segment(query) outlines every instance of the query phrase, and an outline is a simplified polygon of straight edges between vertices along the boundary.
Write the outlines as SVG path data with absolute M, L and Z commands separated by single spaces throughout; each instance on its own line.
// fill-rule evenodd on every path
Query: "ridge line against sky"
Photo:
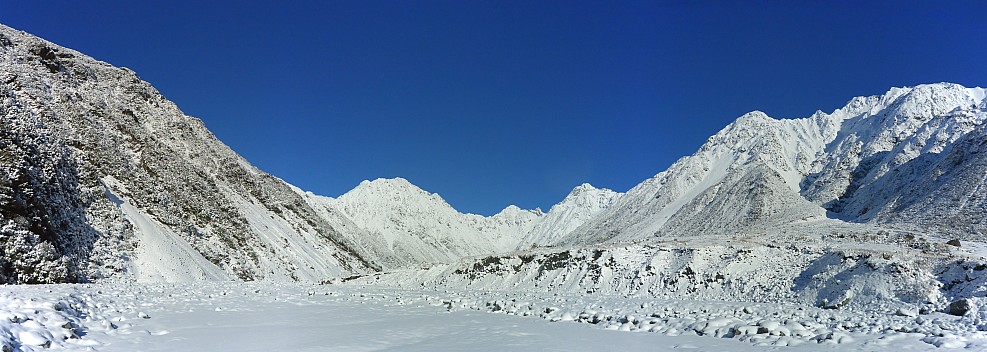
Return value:
M 970 87 L 987 85 L 987 4 L 983 2 L 812 2 L 808 3 L 668 2 L 405 2 L 370 1 L 352 2 L 299 1 L 288 4 L 253 2 L 2 1 L 0 22 L 110 63 L 131 68 L 189 114 L 202 119 L 211 131 L 254 165 L 301 188 L 321 195 L 339 196 L 366 179 L 400 177 L 441 196 L 459 211 L 491 215 L 510 205 L 547 209 L 583 182 L 622 192 L 663 170 L 680 157 L 692 154 L 708 137 L 748 111 L 760 110 L 775 118 L 807 117 L 817 110 L 831 112 L 855 96 L 884 94 L 890 87 L 949 81 Z

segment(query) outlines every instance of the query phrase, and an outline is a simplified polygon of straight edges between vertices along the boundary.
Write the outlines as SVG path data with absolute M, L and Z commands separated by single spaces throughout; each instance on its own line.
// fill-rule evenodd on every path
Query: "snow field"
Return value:
M 940 348 L 987 350 L 987 299 L 967 298 L 967 313 L 958 316 L 903 307 L 891 314 L 862 310 L 809 307 L 793 303 L 732 302 L 690 299 L 686 296 L 670 299 L 598 294 L 449 289 L 405 289 L 349 283 L 340 284 L 205 282 L 190 284 L 122 282 L 78 285 L 5 286 L 0 295 L 0 342 L 8 351 L 37 351 L 51 349 L 103 351 L 210 351 L 231 350 L 244 351 L 403 350 L 419 351 L 490 350 L 665 350 L 682 349 L 749 351 L 781 348 L 800 351 L 869 350 L 919 351 Z
M 627 334 L 573 324 L 553 324 L 537 319 L 527 319 L 487 313 L 478 309 L 442 308 L 458 296 L 440 292 L 386 289 L 375 287 L 257 283 L 206 282 L 189 285 L 118 282 L 95 285 L 12 286 L 3 296 L 3 309 L 12 311 L 31 310 L 35 302 L 42 306 L 61 300 L 80 308 L 74 311 L 51 309 L 29 314 L 19 323 L 4 323 L 3 342 L 9 351 L 41 351 L 48 340 L 50 349 L 98 351 L 400 351 L 542 351 L 546 350 L 587 351 L 612 350 L 615 346 L 632 350 L 676 349 L 702 346 L 718 350 L 755 351 L 754 347 L 727 339 L 707 339 L 696 336 L 671 336 L 655 334 Z M 77 337 L 61 338 L 68 335 L 54 324 L 63 324 L 61 320 L 72 321 Z

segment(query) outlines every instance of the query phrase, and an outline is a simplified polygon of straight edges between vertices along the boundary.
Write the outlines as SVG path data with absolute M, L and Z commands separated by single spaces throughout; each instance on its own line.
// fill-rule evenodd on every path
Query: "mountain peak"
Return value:
M 596 190 L 597 188 L 593 186 L 589 183 L 583 183 L 578 186 L 574 188 L 570 194 L 579 192 Z
M 393 178 L 377 178 L 372 181 L 366 180 L 362 181 L 359 185 L 367 185 L 390 186 L 399 187 L 414 186 L 412 183 L 405 179 L 400 177 L 395 177 Z
M 597 188 L 587 183 L 583 183 L 572 190 L 567 197 L 557 204 L 553 205 L 547 214 L 546 212 L 540 221 L 520 242 L 518 248 L 527 248 L 533 245 L 543 246 L 556 244 L 560 242 L 581 225 L 600 212 L 615 203 L 623 194 L 604 188 Z
M 774 120 L 763 112 L 759 110 L 753 110 L 741 116 L 736 120 L 740 121 L 744 121 L 749 120 L 755 121 Z
M 434 194 L 426 191 L 415 185 L 403 178 L 397 177 L 393 178 L 378 178 L 372 181 L 367 180 L 361 181 L 359 185 L 340 197 L 352 196 L 357 193 L 366 193 L 382 195 L 389 194 L 419 194 L 427 196 L 437 196 Z
M 588 183 L 583 183 L 573 188 L 560 204 L 574 202 L 581 198 L 590 198 L 594 199 L 603 198 L 609 198 L 614 195 L 620 193 L 604 188 L 597 188 Z
M 511 204 L 506 207 L 502 210 L 493 216 L 494 218 L 517 217 L 539 217 L 543 215 L 543 212 L 538 207 L 534 210 L 530 210 L 521 208 L 515 205 Z

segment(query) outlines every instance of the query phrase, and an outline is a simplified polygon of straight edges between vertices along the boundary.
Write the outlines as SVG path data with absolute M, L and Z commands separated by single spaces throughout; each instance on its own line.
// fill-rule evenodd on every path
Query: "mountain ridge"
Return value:
M 684 157 L 664 171 L 634 187 L 613 206 L 579 228 L 568 244 L 635 241 L 665 234 L 701 232 L 686 225 L 700 223 L 702 219 L 677 222 L 674 228 L 665 224 L 684 207 L 700 209 L 707 205 L 695 203 L 699 195 L 723 186 L 722 181 L 734 170 L 744 171 L 748 165 L 762 165 L 775 171 L 787 187 L 779 185 L 769 187 L 798 203 L 808 217 L 827 215 L 836 219 L 866 224 L 871 219 L 847 215 L 851 207 L 856 211 L 866 206 L 856 205 L 868 197 L 853 198 L 855 189 L 901 189 L 871 182 L 863 185 L 852 184 L 855 172 L 878 170 L 872 180 L 920 155 L 939 158 L 943 149 L 983 124 L 987 114 L 983 111 L 985 90 L 981 88 L 967 88 L 954 84 L 940 83 L 892 89 L 883 95 L 852 98 L 845 107 L 835 110 L 832 114 L 818 113 L 806 118 L 775 120 L 758 111 L 745 114 L 713 136 L 693 155 Z M 917 227 L 904 218 L 873 216 L 880 225 L 905 227 L 927 231 L 950 231 L 945 227 Z M 878 154 L 885 156 L 879 169 L 861 159 Z M 908 144 L 930 146 L 922 152 L 906 151 Z M 724 234 L 745 230 L 744 226 L 722 228 L 717 232 Z M 905 195 L 892 192 L 891 198 L 901 198 Z M 958 232 L 950 232 L 953 236 L 970 237 Z M 806 204 L 794 197 L 802 198 L 812 204 Z M 978 202 L 974 207 L 981 209 L 985 206 Z M 938 208 L 950 208 L 945 203 Z M 972 187 L 966 184 L 954 187 Z M 859 141 L 872 141 L 866 145 Z M 955 185 L 943 184 L 947 188 Z

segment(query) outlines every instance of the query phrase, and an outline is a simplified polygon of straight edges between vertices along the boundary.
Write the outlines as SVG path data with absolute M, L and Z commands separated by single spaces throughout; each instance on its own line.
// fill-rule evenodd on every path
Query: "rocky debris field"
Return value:
M 913 351 L 942 348 L 987 349 L 987 301 L 971 298 L 964 316 L 902 309 L 894 314 L 878 314 L 786 304 L 747 303 L 677 299 L 649 299 L 622 296 L 555 294 L 473 290 L 440 290 L 402 289 L 352 284 L 291 284 L 216 282 L 187 285 L 118 282 L 105 284 L 8 286 L 0 294 L 0 341 L 5 351 L 78 350 L 99 351 L 236 350 L 414 350 L 541 350 L 552 348 L 571 350 L 612 350 L 613 346 L 631 349 L 701 349 L 751 351 L 769 349 L 796 350 L 886 350 Z

